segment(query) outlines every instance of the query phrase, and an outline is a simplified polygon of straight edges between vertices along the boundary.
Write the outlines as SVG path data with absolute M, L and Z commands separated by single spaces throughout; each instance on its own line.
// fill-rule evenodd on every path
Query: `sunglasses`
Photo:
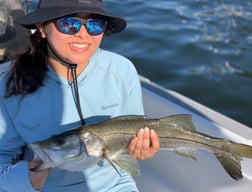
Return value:
M 93 36 L 98 35 L 99 35 L 105 31 L 106 25 L 107 22 L 104 20 L 99 18 L 95 19 L 82 19 L 74 17 L 64 17 L 57 19 L 55 23 L 58 30 L 62 33 L 70 35 L 73 35 L 79 32 L 82 26 L 83 25 L 84 25 L 88 33 L 89 34 Z

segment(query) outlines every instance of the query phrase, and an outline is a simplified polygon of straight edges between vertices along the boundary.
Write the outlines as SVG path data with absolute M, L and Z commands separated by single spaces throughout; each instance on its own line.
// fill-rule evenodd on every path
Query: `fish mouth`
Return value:
M 63 158 L 61 154 L 63 152 L 59 151 L 55 151 L 45 148 L 42 147 L 36 144 L 32 144 L 31 147 L 33 149 L 34 153 L 34 158 L 32 159 L 39 160 L 43 160 L 43 164 L 34 171 L 38 171 L 43 170 L 50 167 L 52 167 L 51 168 L 60 166 L 61 165 L 67 162 L 74 160 L 74 161 L 81 160 L 81 159 L 83 156 L 82 154 L 84 151 L 85 150 L 83 145 L 81 146 L 80 146 L 79 150 L 76 150 L 76 153 L 73 154 L 69 153 L 68 154 L 67 158 Z
M 31 147 L 33 149 L 34 153 L 34 159 L 43 159 L 44 162 L 54 162 L 54 160 L 50 157 L 49 153 L 50 155 L 50 150 L 48 150 L 44 149 L 39 146 L 35 144 L 32 144 Z

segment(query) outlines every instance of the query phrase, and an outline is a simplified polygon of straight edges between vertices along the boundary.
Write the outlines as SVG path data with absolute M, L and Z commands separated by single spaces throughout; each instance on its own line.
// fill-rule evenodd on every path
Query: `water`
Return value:
M 126 18 L 128 22 L 128 27 L 124 32 L 105 38 L 103 42 L 102 47 L 119 53 L 129 58 L 135 65 L 139 73 L 162 86 L 166 88 L 174 90 L 211 108 L 251 127 L 252 127 L 252 120 L 251 115 L 252 101 L 251 97 L 252 93 L 252 69 L 251 65 L 252 55 L 252 0 L 179 0 L 126 0 L 122 1 L 116 0 L 105 0 L 105 5 L 108 12 L 115 13 Z M 34 0 L 31 5 L 34 7 Z

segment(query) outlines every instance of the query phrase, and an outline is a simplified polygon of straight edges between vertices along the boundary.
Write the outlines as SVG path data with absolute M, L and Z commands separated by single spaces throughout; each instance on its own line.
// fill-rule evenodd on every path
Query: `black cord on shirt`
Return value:
M 77 74 L 76 70 L 77 66 L 76 64 L 69 64 L 69 67 L 71 72 L 71 76 L 73 80 L 73 84 L 74 92 L 74 96 L 76 107 L 80 117 L 82 124 L 83 125 L 85 125 L 85 121 L 83 115 L 80 104 L 80 100 L 78 87 Z
M 80 100 L 78 87 L 77 74 L 77 70 L 76 72 L 77 66 L 77 64 L 74 64 L 66 61 L 56 53 L 56 51 L 51 47 L 49 43 L 48 42 L 48 46 L 54 55 L 62 62 L 67 65 L 67 66 L 70 70 L 70 72 L 72 79 L 74 93 L 73 94 L 74 99 L 75 103 L 80 119 L 82 123 L 82 125 L 84 125 L 86 124 L 84 119 L 80 104 Z

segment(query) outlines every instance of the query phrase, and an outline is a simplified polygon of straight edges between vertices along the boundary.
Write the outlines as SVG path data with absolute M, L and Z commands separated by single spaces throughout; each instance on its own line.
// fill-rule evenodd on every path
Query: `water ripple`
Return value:
M 117 52 L 131 59 L 136 66 L 139 73 L 156 82 L 168 88 L 174 89 L 219 111 L 244 123 L 252 126 L 251 109 L 251 99 L 247 96 L 252 94 L 251 86 L 252 82 L 251 60 L 252 44 L 252 0 L 138 0 L 105 0 L 105 6 L 107 11 L 123 17 L 128 21 L 128 28 L 122 33 L 105 38 L 102 46 L 107 49 Z

